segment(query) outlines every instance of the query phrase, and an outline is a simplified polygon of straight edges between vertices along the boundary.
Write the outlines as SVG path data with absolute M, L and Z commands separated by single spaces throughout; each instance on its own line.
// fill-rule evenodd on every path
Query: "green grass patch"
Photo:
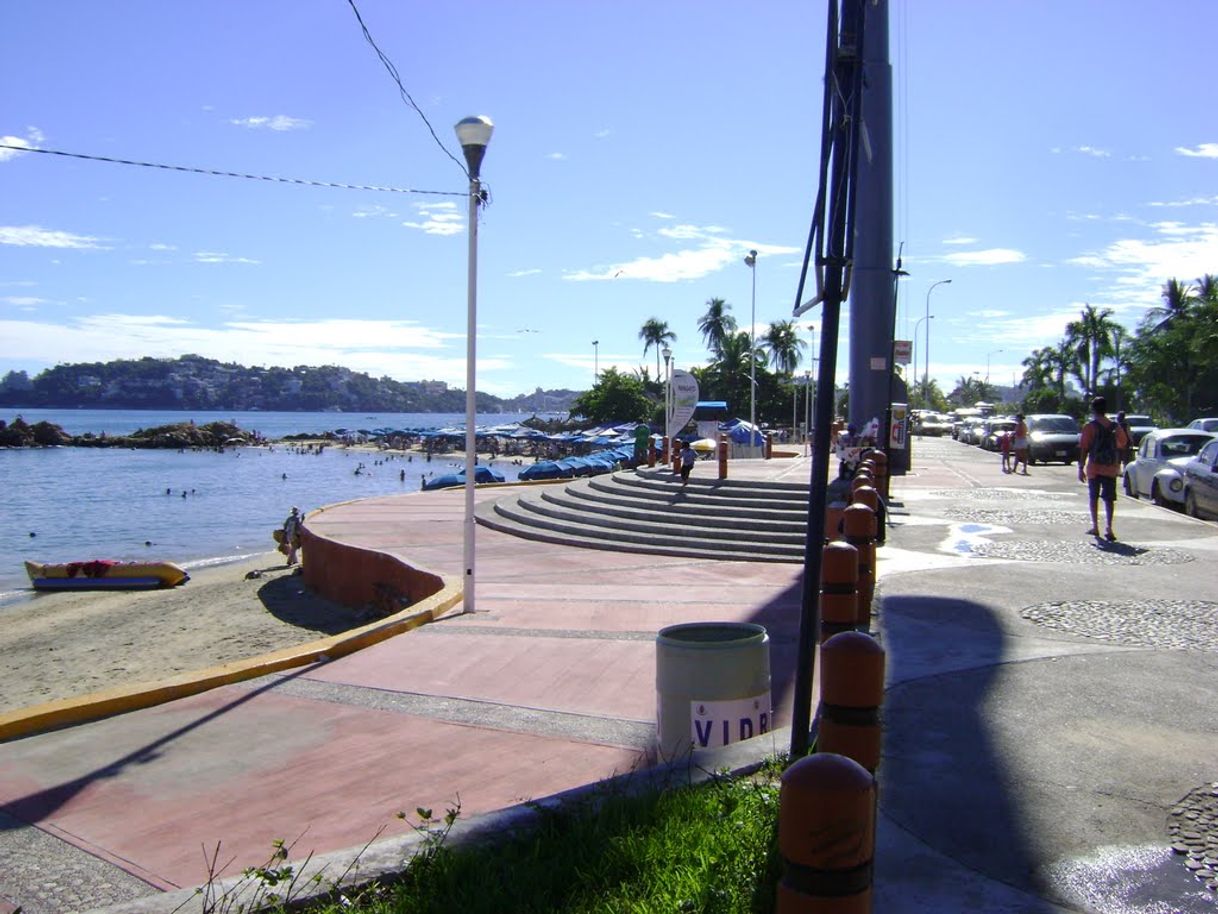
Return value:
M 540 825 L 520 835 L 465 848 L 445 846 L 441 837 L 431 842 L 398 881 L 309 909 L 315 914 L 469 914 L 513 912 L 634 913 L 648 912 L 703 912 L 707 914 L 770 913 L 781 866 L 776 847 L 779 763 L 774 763 L 750 778 L 719 775 L 700 785 L 634 792 L 604 790 L 556 811 L 539 808 Z

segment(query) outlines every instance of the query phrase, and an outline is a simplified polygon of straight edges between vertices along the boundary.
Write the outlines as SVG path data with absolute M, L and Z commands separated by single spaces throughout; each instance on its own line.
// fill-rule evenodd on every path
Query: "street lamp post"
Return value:
M 754 445 L 756 432 L 756 411 L 755 407 L 756 391 L 755 369 L 756 365 L 755 345 L 756 266 L 757 250 L 750 250 L 744 261 L 750 269 L 752 277 L 750 339 L 750 348 L 749 352 L 750 364 L 750 426 L 750 446 Z
M 927 321 L 924 361 L 924 370 L 923 385 L 924 391 L 928 390 L 929 360 L 930 349 L 929 345 L 930 325 L 928 318 L 930 317 L 930 300 L 931 294 L 936 286 L 943 284 L 949 284 L 953 281 L 950 278 L 932 283 L 927 292 L 925 317 L 922 319 Z
M 987 353 L 987 358 L 985 378 L 985 382 L 988 386 L 990 378 L 990 360 L 992 355 L 1003 353 L 1005 349 L 1000 349 Z
M 671 374 L 670 365 L 673 353 L 669 347 L 666 346 L 660 351 L 665 363 L 665 388 L 664 411 L 664 431 L 665 437 L 669 437 L 670 432 L 671 396 Z
M 464 556 L 465 572 L 463 580 L 463 612 L 475 612 L 475 534 L 474 493 L 476 466 L 476 317 L 478 208 L 482 202 L 480 167 L 493 131 L 493 123 L 487 116 L 463 118 L 454 128 L 466 161 L 469 180 L 468 227 L 466 394 Z
M 916 348 L 916 342 L 919 329 L 922 323 L 927 322 L 934 319 L 934 315 L 927 314 L 916 321 L 914 327 L 913 340 L 913 344 Z M 922 389 L 924 402 L 924 406 L 929 407 L 928 382 L 924 375 Z M 928 325 L 926 347 L 929 348 L 929 322 Z M 914 371 L 916 374 L 916 357 L 912 360 L 914 367 Z
M 594 384 L 599 381 L 599 340 L 593 340 L 592 344 L 594 348 Z
M 805 426 L 804 439 L 806 445 L 811 439 L 811 413 L 812 391 L 812 371 L 809 369 L 805 371 Z

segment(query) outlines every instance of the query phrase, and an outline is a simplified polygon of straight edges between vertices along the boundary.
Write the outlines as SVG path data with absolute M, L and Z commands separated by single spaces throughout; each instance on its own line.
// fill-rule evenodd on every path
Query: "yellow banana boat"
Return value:
M 25 561 L 26 569 L 35 590 L 148 589 L 174 587 L 189 580 L 189 575 L 180 567 L 170 562 L 121 562 L 106 560 L 57 564 L 43 564 Z

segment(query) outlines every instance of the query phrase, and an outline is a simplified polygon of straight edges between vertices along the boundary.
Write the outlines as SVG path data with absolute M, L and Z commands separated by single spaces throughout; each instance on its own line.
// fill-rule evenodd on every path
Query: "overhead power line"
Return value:
M 424 113 L 414 100 L 403 84 L 399 74 L 394 64 L 381 50 L 373 38 L 362 17 L 354 0 L 347 0 L 358 22 L 366 40 L 373 49 L 395 83 L 404 102 L 420 116 L 436 143 L 450 159 L 454 161 L 465 175 L 469 176 L 466 166 L 452 154 L 440 139 Z
M 393 193 L 466 197 L 469 193 L 462 191 L 443 191 L 373 185 L 363 185 L 307 179 L 259 175 L 204 168 L 131 160 L 13 144 L 0 143 L 0 148 L 32 153 L 37 153 L 93 161 L 198 174 L 318 187 Z

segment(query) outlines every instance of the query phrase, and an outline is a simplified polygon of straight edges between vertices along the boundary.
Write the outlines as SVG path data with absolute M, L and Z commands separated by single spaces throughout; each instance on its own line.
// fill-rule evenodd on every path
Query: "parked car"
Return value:
M 1200 418 L 1192 420 L 1187 427 L 1193 429 L 1198 429 L 1209 432 L 1218 432 L 1218 417 L 1212 417 L 1208 418 Z
M 926 436 L 941 437 L 951 433 L 951 424 L 947 417 L 941 414 L 932 412 L 923 414 L 920 418 L 917 427 L 917 433 Z
M 1185 500 L 1184 468 L 1209 443 L 1215 439 L 1215 435 L 1195 429 L 1173 428 L 1156 430 L 1147 434 L 1139 446 L 1135 460 L 1125 467 L 1124 487 L 1127 494 L 1134 498 L 1148 496 L 1155 504 L 1179 508 L 1184 506 Z
M 1218 438 L 1205 445 L 1195 457 L 1184 466 L 1185 508 L 1186 513 L 1194 517 L 1206 517 L 1218 520 Z
M 998 418 L 985 421 L 981 446 L 984 450 L 997 451 L 1001 449 L 1000 437 L 1007 432 L 1013 433 L 1018 424 L 1014 419 L 1006 418 Z
M 1080 427 L 1072 416 L 1056 414 L 1034 414 L 1025 417 L 1029 433 L 1029 448 L 1028 455 L 1030 463 L 1060 461 L 1066 464 L 1073 463 L 1079 459 L 1079 449 Z
M 978 445 L 981 439 L 981 433 L 985 420 L 979 417 L 966 419 L 958 431 L 958 440 L 969 445 Z
M 1127 414 L 1125 418 L 1132 440 L 1132 446 L 1137 447 L 1146 434 L 1158 428 L 1149 415 L 1137 414 Z

